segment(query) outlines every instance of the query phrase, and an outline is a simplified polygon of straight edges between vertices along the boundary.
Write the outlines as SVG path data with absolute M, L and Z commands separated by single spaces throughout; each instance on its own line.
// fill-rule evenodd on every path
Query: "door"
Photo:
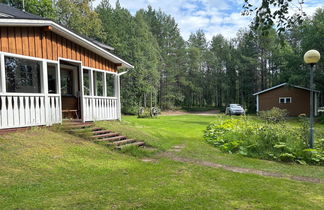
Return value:
M 80 96 L 80 91 L 79 78 L 78 69 L 76 66 L 64 65 L 60 65 L 61 81 L 61 86 L 62 108 L 62 113 L 63 119 L 81 119 L 80 117 L 81 113 Z

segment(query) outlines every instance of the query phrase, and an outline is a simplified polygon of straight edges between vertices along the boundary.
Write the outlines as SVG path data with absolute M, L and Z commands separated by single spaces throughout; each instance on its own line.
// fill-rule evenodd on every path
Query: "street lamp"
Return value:
M 320 59 L 320 53 L 316 50 L 310 50 L 306 52 L 304 56 L 304 60 L 306 64 L 310 64 L 311 68 L 310 69 L 310 130 L 309 143 L 309 147 L 312 148 L 314 147 L 314 91 L 313 93 L 314 87 L 314 81 L 313 83 L 314 77 L 314 69 L 315 65 Z

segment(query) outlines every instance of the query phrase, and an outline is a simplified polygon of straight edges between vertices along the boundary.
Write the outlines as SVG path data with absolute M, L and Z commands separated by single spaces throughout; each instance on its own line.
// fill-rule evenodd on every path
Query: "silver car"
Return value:
M 245 111 L 241 105 L 237 104 L 229 104 L 228 108 L 227 106 L 226 109 L 225 114 L 228 115 L 244 115 L 245 113 Z

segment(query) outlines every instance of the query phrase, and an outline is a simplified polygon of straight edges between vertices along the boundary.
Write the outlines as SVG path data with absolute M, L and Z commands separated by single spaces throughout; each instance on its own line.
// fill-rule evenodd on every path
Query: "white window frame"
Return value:
M 279 97 L 279 104 L 284 104 L 288 104 L 292 103 L 292 97 Z M 287 102 L 287 99 L 291 100 L 289 101 L 291 102 Z M 283 103 L 281 101 L 282 98 L 284 101 Z

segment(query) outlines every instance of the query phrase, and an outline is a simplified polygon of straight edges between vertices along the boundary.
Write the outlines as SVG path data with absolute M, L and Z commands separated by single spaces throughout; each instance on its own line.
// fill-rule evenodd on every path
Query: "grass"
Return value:
M 204 142 L 203 137 L 203 133 L 207 126 L 212 121 L 223 120 L 229 118 L 229 117 L 221 115 L 213 116 L 189 115 L 182 115 L 180 116 L 162 116 L 153 119 L 149 118 L 140 119 L 134 116 L 123 116 L 123 123 L 115 122 L 99 122 L 100 125 L 117 131 L 134 138 L 141 139 L 158 148 L 163 151 L 169 149 L 175 145 L 183 145 L 187 146 L 177 155 L 188 158 L 193 158 L 228 165 L 263 170 L 273 172 L 277 172 L 300 176 L 306 176 L 324 179 L 324 167 L 315 166 L 281 163 L 251 158 L 247 158 L 237 154 L 227 154 L 220 151 L 216 148 Z M 318 137 L 324 137 L 324 125 L 318 124 L 316 126 L 316 132 Z M 291 119 L 288 124 L 293 127 L 297 127 L 298 123 L 296 119 Z M 252 115 L 253 120 L 257 120 Z
M 0 209 L 124 209 L 205 209 L 209 208 L 218 209 L 252 209 L 256 208 L 271 209 L 321 209 L 324 204 L 324 185 L 293 181 L 285 179 L 273 178 L 247 174 L 240 174 L 212 168 L 185 163 L 176 162 L 163 158 L 156 162 L 143 162 L 137 157 L 113 151 L 108 148 L 62 132 L 56 129 L 36 129 L 29 131 L 0 136 Z M 100 124 L 123 132 L 136 137 L 144 139 L 161 150 L 165 150 L 175 145 L 184 144 L 186 147 L 179 155 L 221 162 L 230 164 L 260 168 L 263 163 L 268 170 L 286 171 L 290 173 L 310 173 L 301 171 L 318 169 L 317 177 L 322 177 L 324 168 L 282 164 L 244 158 L 234 155 L 227 155 L 219 152 L 214 148 L 202 142 L 201 134 L 206 124 L 215 118 L 210 116 L 196 116 L 161 117 L 154 119 L 138 119 L 134 117 L 125 117 L 124 123 L 102 122 Z

